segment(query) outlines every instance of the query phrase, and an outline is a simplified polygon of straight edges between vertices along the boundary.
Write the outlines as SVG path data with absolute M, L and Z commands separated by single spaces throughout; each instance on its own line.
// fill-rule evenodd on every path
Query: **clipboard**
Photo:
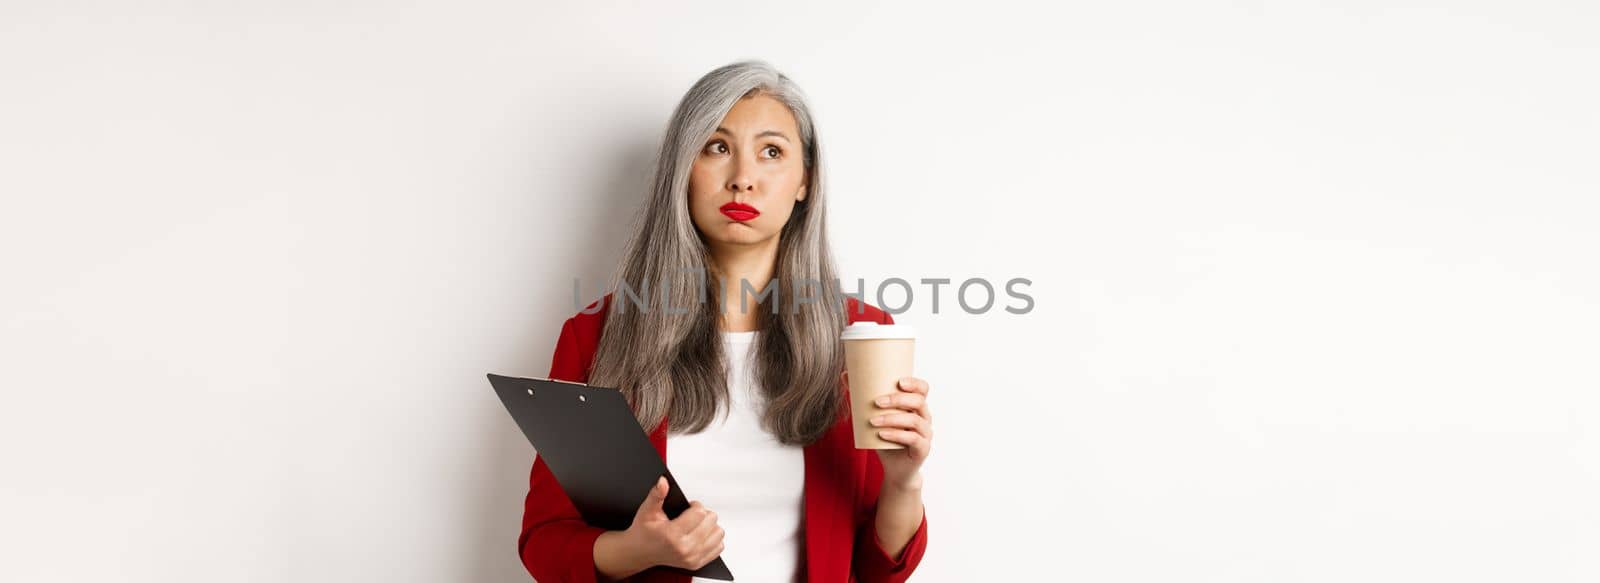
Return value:
M 668 518 L 677 518 L 690 504 L 619 391 L 559 380 L 509 377 L 492 374 L 486 375 L 507 410 L 545 463 L 588 525 L 609 530 L 626 530 L 655 482 L 664 474 L 670 487 L 661 507 Z M 666 566 L 651 567 L 710 579 L 733 581 L 731 573 L 720 556 L 696 571 Z

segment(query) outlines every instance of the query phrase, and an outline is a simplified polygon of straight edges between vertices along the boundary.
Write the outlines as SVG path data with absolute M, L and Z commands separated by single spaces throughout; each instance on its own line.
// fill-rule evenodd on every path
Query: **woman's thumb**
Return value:
M 648 509 L 660 509 L 664 499 L 669 489 L 667 481 L 664 476 L 659 478 L 648 494 L 641 506 L 641 510 Z

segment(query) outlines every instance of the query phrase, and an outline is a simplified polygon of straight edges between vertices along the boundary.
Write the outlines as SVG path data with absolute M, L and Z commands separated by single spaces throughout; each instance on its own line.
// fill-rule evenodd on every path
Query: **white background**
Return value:
M 670 109 L 698 76 L 733 59 L 765 58 L 795 78 L 814 100 L 830 174 L 834 243 L 850 278 L 1031 278 L 1034 311 L 964 314 L 944 288 L 936 316 L 924 285 L 902 320 L 924 331 L 918 373 L 931 381 L 938 436 L 926 471 L 931 543 L 916 582 L 1600 581 L 1600 270 L 1596 266 L 1600 144 L 1600 11 L 1585 2 L 1098 3 L 1043 11 L 1035 7 L 634 3 L 556 7 L 515 2 L 6 3 L 0 6 L 0 388 L 0 581 L 524 581 L 515 548 L 531 450 L 493 396 L 483 373 L 543 375 L 578 277 L 588 297 L 612 270 Z

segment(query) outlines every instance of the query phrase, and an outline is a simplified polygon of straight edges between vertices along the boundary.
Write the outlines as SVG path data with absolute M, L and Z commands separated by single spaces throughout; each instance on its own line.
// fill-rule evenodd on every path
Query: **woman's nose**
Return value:
M 737 178 L 730 182 L 729 185 L 730 190 L 737 192 L 746 191 L 753 191 L 753 182 L 746 179 Z
M 743 172 L 743 164 L 739 164 L 735 169 L 729 180 L 728 188 L 733 191 L 738 192 L 753 191 L 754 185 L 754 181 L 747 173 Z

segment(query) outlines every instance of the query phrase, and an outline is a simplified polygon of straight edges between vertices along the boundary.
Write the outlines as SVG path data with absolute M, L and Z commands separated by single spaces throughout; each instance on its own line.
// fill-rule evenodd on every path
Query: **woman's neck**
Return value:
M 772 279 L 776 262 L 779 238 L 775 236 L 768 240 L 748 245 L 720 245 L 711 247 L 709 251 L 716 270 L 723 276 L 722 313 L 722 330 L 732 332 L 756 330 L 758 323 L 757 298 Z M 767 301 L 775 301 L 777 294 L 785 292 L 779 288 Z

